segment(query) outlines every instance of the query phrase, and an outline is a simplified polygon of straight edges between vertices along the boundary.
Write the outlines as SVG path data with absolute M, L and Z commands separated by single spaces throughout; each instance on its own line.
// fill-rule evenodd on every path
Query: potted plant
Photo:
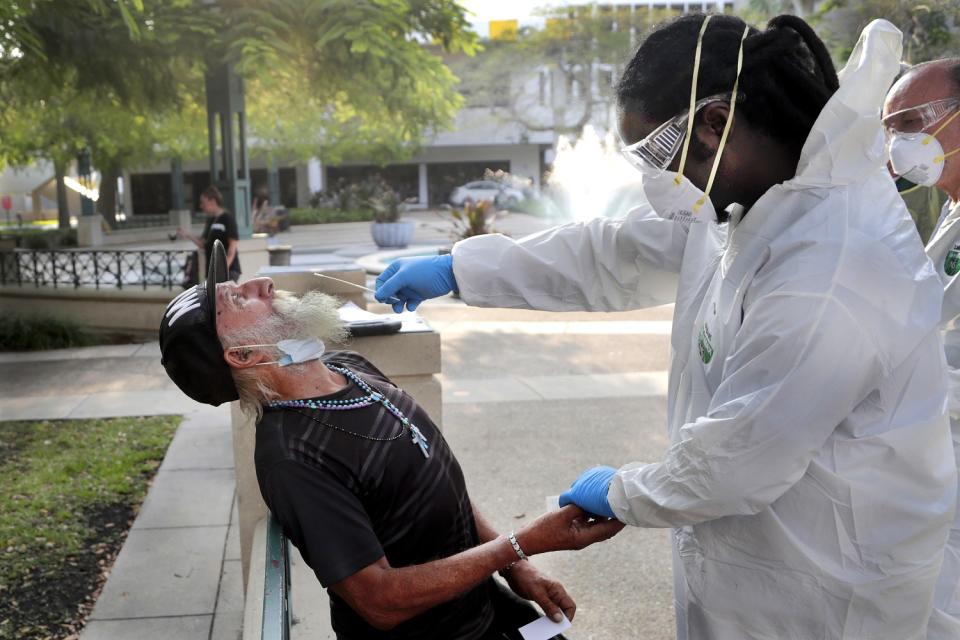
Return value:
M 406 210 L 406 203 L 397 191 L 384 186 L 378 193 L 368 200 L 375 213 L 374 220 L 371 226 L 371 234 L 375 243 L 381 248 L 404 248 L 410 243 L 414 230 L 414 222 L 401 220 L 402 213 Z
M 453 229 L 450 234 L 454 242 L 478 235 L 482 235 L 497 232 L 493 225 L 500 215 L 490 200 L 484 200 L 475 203 L 467 200 L 461 209 L 451 209 L 447 211 L 453 223 Z

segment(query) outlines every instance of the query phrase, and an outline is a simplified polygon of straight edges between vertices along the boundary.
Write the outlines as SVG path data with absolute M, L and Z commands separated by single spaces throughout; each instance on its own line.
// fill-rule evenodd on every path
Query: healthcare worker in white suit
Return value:
M 641 172 L 648 204 L 624 218 L 566 225 L 515 241 L 495 234 L 457 242 L 451 255 L 397 261 L 378 280 L 377 298 L 397 296 L 410 307 L 455 288 L 468 304 L 558 310 L 625 310 L 675 301 L 668 400 L 669 447 L 660 462 L 588 469 L 561 500 L 635 526 L 673 528 L 677 633 L 682 640 L 919 640 L 925 637 L 944 548 L 955 510 L 957 480 L 946 410 L 946 373 L 939 333 L 941 286 L 887 170 L 879 109 L 899 67 L 902 35 L 889 22 L 868 25 L 839 80 L 823 44 L 803 20 L 780 15 L 761 33 L 730 16 L 684 16 L 655 29 L 637 51 L 617 89 L 625 154 Z
M 949 372 L 949 405 L 954 451 L 960 464 L 960 276 L 960 184 L 960 57 L 929 62 L 912 68 L 891 88 L 884 106 L 883 121 L 887 134 L 890 165 L 895 174 L 918 186 L 939 187 L 949 196 L 925 250 L 941 279 L 944 296 L 940 322 Z M 934 608 L 929 625 L 928 640 L 954 640 L 960 638 L 960 513 L 946 547 L 941 573 L 936 586 Z

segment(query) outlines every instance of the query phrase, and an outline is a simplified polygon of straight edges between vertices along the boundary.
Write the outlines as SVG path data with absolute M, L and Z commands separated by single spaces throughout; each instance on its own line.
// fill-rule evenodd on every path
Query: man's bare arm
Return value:
M 385 557 L 330 587 L 375 629 L 387 630 L 467 591 L 517 559 L 517 555 L 507 538 L 500 536 L 450 557 L 411 567 L 392 568 Z M 611 537 L 625 526 L 617 521 L 589 521 L 587 514 L 575 507 L 569 506 L 539 518 L 521 529 L 516 538 L 527 556 L 551 551 L 580 549 Z
M 519 597 L 536 602 L 546 615 L 559 622 L 561 618 L 561 610 L 570 621 L 575 617 L 576 604 L 566 591 L 563 585 L 542 572 L 530 561 L 519 561 L 508 570 L 500 572 L 512 591 Z M 473 511 L 479 537 L 481 542 L 496 539 L 498 534 L 491 524 L 481 513 L 474 503 Z

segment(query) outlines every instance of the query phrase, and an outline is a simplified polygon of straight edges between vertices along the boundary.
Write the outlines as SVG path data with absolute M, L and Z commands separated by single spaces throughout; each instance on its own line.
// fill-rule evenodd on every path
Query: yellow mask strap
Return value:
M 699 32 L 695 53 L 694 68 L 688 113 L 687 124 L 687 131 L 682 150 L 680 163 L 677 174 L 674 180 L 675 185 L 679 185 L 682 178 L 688 151 L 690 138 L 691 138 L 694 124 L 696 97 L 701 56 L 703 35 L 712 16 L 706 15 Z
M 721 138 L 718 149 L 703 196 L 694 204 L 693 211 L 697 212 L 701 206 L 705 203 L 711 191 L 718 168 L 722 153 L 726 143 L 734 118 L 737 101 L 739 79 L 743 64 L 743 52 L 744 42 L 749 32 L 749 25 L 746 25 L 741 38 L 738 54 L 736 77 L 732 93 L 730 105 L 730 109 Z
M 943 163 L 947 157 L 949 157 L 959 152 L 960 152 L 960 146 L 958 148 L 946 153 L 936 156 L 933 161 L 936 164 Z
M 944 122 L 932 133 L 922 140 L 921 144 L 926 145 L 930 143 L 935 137 L 938 134 L 956 118 L 960 115 L 960 108 Z M 944 162 L 946 158 L 956 153 L 960 152 L 960 147 L 951 151 L 937 156 L 932 160 L 936 165 Z
M 955 111 L 953 115 L 948 118 L 943 124 L 934 131 L 932 135 L 934 136 L 938 134 L 956 118 L 960 113 L 960 109 Z M 926 144 L 926 140 L 924 143 Z

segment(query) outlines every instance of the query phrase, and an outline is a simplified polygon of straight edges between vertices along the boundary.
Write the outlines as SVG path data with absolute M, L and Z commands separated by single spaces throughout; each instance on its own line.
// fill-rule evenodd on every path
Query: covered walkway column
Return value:
M 418 167 L 419 173 L 418 203 L 424 207 L 429 207 L 428 173 L 428 168 L 426 163 L 419 163 Z
M 207 104 L 210 169 L 211 180 L 224 196 L 224 206 L 235 216 L 240 237 L 248 239 L 251 235 L 251 200 L 245 124 L 244 88 L 243 79 L 234 69 L 232 63 L 211 64 L 205 77 Z

